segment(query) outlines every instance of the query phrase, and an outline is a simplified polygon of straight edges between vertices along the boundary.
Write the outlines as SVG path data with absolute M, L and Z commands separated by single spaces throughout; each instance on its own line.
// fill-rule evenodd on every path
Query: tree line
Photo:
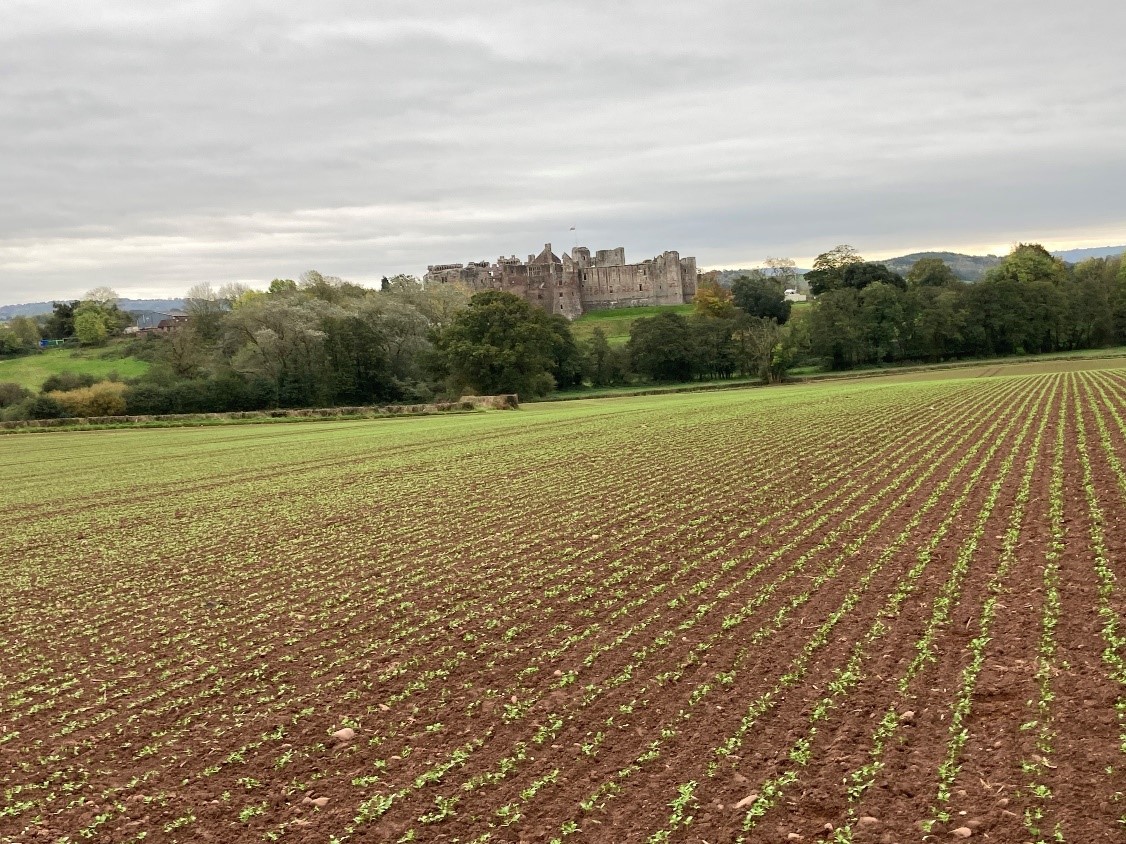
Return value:
M 463 394 L 515 392 L 528 399 L 555 391 L 661 381 L 749 377 L 777 383 L 796 365 L 845 369 L 861 365 L 1056 351 L 1126 344 L 1126 272 L 1119 257 L 1066 265 L 1036 245 L 1020 245 L 982 280 L 971 285 L 958 280 L 940 259 L 921 259 L 904 277 L 842 245 L 819 256 L 805 279 L 816 299 L 793 314 L 783 291 L 799 284 L 792 260 L 771 258 L 766 267 L 721 286 L 714 275 L 702 275 L 691 314 L 672 309 L 633 321 L 628 342 L 615 347 L 598 328 L 585 342 L 576 340 L 570 322 L 499 290 L 469 296 L 452 285 L 425 285 L 405 274 L 383 281 L 378 291 L 312 271 L 297 280 L 275 279 L 265 291 L 238 285 L 192 287 L 186 298 L 187 322 L 166 333 L 154 332 L 116 341 L 112 351 L 149 361 L 148 374 L 130 381 L 64 374 L 48 381 L 36 395 L 13 384 L 0 385 L 0 418 L 239 411 L 283 407 L 342 406 L 424 401 Z M 100 287 L 79 301 L 55 303 L 53 313 L 42 318 L 17 317 L 0 327 L 0 355 L 31 352 L 42 338 L 75 338 L 92 347 L 120 334 L 132 319 L 116 307 L 114 292 Z
M 816 298 L 806 320 L 804 345 L 809 355 L 834 369 L 908 361 L 938 361 L 1088 349 L 1126 344 L 1126 269 L 1120 256 L 1087 260 L 1073 266 L 1054 257 L 1038 244 L 1021 244 L 976 283 L 961 282 L 939 258 L 920 259 L 903 278 L 880 263 L 866 262 L 847 244 L 820 255 L 805 278 Z

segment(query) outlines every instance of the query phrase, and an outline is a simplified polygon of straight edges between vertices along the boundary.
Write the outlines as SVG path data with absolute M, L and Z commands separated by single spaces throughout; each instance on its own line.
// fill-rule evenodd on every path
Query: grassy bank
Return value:
M 0 382 L 13 382 L 32 390 L 38 390 L 47 379 L 64 371 L 89 375 L 97 379 L 103 379 L 115 373 L 122 378 L 133 378 L 144 374 L 149 368 L 148 362 L 132 357 L 122 357 L 116 354 L 112 346 L 108 348 L 86 349 L 74 349 L 60 348 L 41 351 L 18 357 L 0 360 Z
M 669 311 L 687 316 L 693 312 L 693 305 L 653 306 L 596 310 L 586 313 L 574 321 L 571 326 L 576 340 L 580 342 L 588 340 L 593 334 L 595 328 L 601 328 L 611 345 L 623 345 L 628 341 L 631 326 L 636 319 L 653 316 Z

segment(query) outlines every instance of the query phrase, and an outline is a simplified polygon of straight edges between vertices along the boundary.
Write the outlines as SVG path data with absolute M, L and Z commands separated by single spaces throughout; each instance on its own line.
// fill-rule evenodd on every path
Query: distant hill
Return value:
M 995 255 L 974 256 L 950 252 L 920 252 L 876 262 L 884 264 L 893 271 L 905 277 L 916 262 L 924 258 L 938 258 L 948 265 L 957 277 L 968 282 L 977 281 L 991 268 L 1000 264 L 1003 259 Z
M 1114 246 L 1112 247 L 1101 247 L 1077 249 L 1051 252 L 1052 255 L 1070 263 L 1077 263 L 1086 259 L 1111 257 L 1126 253 L 1126 246 Z
M 143 299 L 137 300 L 124 298 L 118 300 L 118 305 L 121 310 L 132 311 L 166 311 L 170 309 L 183 309 L 185 305 L 184 299 Z M 33 316 L 52 313 L 52 302 L 35 302 L 30 303 L 0 306 L 0 320 L 5 320 L 17 316 Z
M 1001 263 L 1003 258 L 994 255 L 974 256 L 950 252 L 920 252 L 880 261 L 894 271 L 905 276 L 915 262 L 923 258 L 940 258 L 949 266 L 960 279 L 971 282 L 979 280 L 988 269 Z M 1126 253 L 1126 246 L 1113 246 L 1056 251 L 1051 254 L 1069 263 L 1077 263 L 1085 259 L 1109 257 Z

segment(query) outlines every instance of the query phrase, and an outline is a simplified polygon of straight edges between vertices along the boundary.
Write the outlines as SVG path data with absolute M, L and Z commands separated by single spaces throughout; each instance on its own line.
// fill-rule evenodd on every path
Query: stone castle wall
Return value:
M 525 262 L 513 257 L 487 261 L 429 266 L 423 283 L 453 283 L 472 293 L 493 289 L 511 292 L 545 311 L 572 319 L 591 309 L 691 303 L 695 295 L 697 272 L 695 257 L 681 258 L 677 252 L 670 251 L 638 264 L 626 264 L 624 248 L 600 250 L 592 257 L 587 247 L 577 247 L 560 259 L 553 252 L 549 243 L 542 252 Z

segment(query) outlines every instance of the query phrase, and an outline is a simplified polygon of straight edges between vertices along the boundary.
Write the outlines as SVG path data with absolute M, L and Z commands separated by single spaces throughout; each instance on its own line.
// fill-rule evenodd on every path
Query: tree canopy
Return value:
M 1070 268 L 1036 244 L 1020 244 L 981 280 L 972 284 L 958 281 L 940 259 L 922 259 L 910 270 L 905 284 L 863 262 L 850 262 L 836 276 L 837 286 L 824 289 L 813 304 L 809 319 L 811 351 L 835 368 L 909 360 L 941 360 L 960 357 L 1040 353 L 1126 343 L 1126 281 L 1122 280 L 1122 257 L 1091 259 Z
M 734 303 L 739 309 L 748 315 L 755 317 L 773 319 L 780 325 L 784 325 L 790 316 L 792 304 L 784 297 L 784 280 L 756 271 L 750 274 L 738 277 L 732 283 L 732 292 Z
M 467 308 L 457 315 L 437 340 L 435 360 L 438 370 L 453 387 L 486 394 L 515 393 L 525 396 L 539 396 L 551 391 L 557 385 L 553 373 L 562 358 L 568 357 L 569 349 L 563 349 L 558 327 L 546 312 L 535 308 L 522 298 L 504 291 L 490 290 L 473 295 Z
M 632 367 L 638 372 L 655 381 L 669 381 L 688 380 L 693 377 L 694 359 L 694 348 L 688 320 L 676 312 L 664 312 L 651 317 L 638 319 L 633 323 L 627 347 Z

